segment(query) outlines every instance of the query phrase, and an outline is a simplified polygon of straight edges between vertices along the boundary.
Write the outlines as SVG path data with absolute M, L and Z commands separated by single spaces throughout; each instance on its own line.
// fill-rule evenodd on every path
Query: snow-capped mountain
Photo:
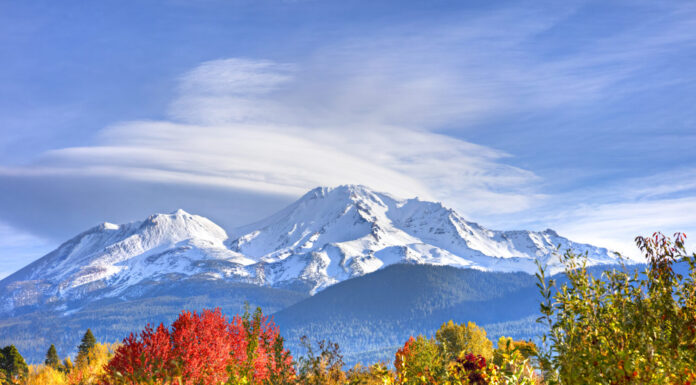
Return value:
M 403 200 L 359 186 L 312 189 L 296 202 L 265 220 L 233 230 L 230 235 L 208 219 L 179 210 L 171 214 L 156 214 L 143 221 L 122 225 L 104 223 L 78 235 L 42 258 L 0 281 L 0 312 L 7 312 L 18 307 L 47 305 L 68 310 L 71 302 L 109 298 L 126 298 L 137 294 L 140 286 L 187 279 L 221 280 L 275 287 L 294 287 L 314 293 L 337 282 L 376 271 L 382 267 L 396 263 L 412 263 L 457 266 L 489 271 L 536 271 L 535 259 L 550 266 L 553 272 L 561 268 L 554 254 L 557 246 L 588 254 L 590 265 L 617 262 L 606 249 L 572 242 L 550 230 L 541 232 L 523 231 L 491 231 L 467 220 L 441 204 L 413 199 Z
M 208 219 L 179 210 L 171 214 L 159 214 L 151 216 L 143 221 L 120 225 L 103 223 L 76 236 L 42 258 L 0 281 L 0 311 L 16 307 L 46 304 L 60 304 L 92 295 L 93 299 L 118 296 L 127 289 L 144 281 L 154 281 L 193 276 L 207 276 L 213 278 L 223 278 L 244 279 L 247 275 L 245 267 L 256 262 L 227 248 L 223 243 L 228 237 L 224 230 Z
M 588 253 L 588 264 L 609 264 L 617 261 L 607 249 L 573 242 L 549 229 L 541 232 L 527 231 L 492 231 L 472 222 L 468 222 L 453 210 L 445 207 L 441 203 L 422 201 L 416 198 L 404 200 L 360 186 L 349 185 L 332 188 L 321 187 L 310 191 L 289 207 L 266 219 L 234 231 L 228 244 L 232 250 L 264 263 L 265 281 L 273 284 L 300 279 L 315 283 L 311 290 L 315 291 L 340 281 L 365 274 L 394 263 L 411 263 L 454 266 L 490 271 L 519 271 L 534 273 L 537 269 L 535 261 L 539 261 L 553 272 L 562 270 L 556 251 L 571 249 L 578 253 Z

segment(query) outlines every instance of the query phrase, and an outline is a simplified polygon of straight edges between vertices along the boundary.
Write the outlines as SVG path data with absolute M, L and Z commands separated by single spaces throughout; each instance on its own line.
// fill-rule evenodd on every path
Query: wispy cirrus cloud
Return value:
M 235 191 L 254 191 L 293 198 L 316 185 L 363 184 L 402 196 L 445 200 L 470 213 L 492 212 L 496 213 L 515 212 L 528 208 L 539 196 L 532 194 L 530 184 L 536 177 L 532 172 L 500 163 L 510 155 L 501 151 L 421 129 L 391 124 L 387 118 L 365 122 L 360 113 L 353 117 L 340 113 L 333 119 L 324 118 L 302 125 L 308 118 L 299 116 L 292 103 L 285 103 L 289 86 L 305 82 L 289 65 L 243 59 L 225 59 L 204 63 L 181 77 L 180 93 L 170 107 L 171 121 L 139 121 L 119 123 L 101 130 L 94 145 L 53 150 L 45 153 L 30 166 L 0 169 L 0 176 L 35 176 L 108 177 L 146 182 L 207 186 Z M 339 92 L 341 85 L 330 85 Z

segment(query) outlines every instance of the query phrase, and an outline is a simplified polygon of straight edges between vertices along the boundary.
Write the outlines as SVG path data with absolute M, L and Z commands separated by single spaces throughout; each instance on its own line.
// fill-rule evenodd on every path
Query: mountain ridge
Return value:
M 537 260 L 558 272 L 560 264 L 555 254 L 556 245 L 582 253 L 587 252 L 590 265 L 616 262 L 607 249 L 572 242 L 549 229 L 541 232 L 525 231 L 495 231 L 466 220 L 453 210 L 437 202 L 422 201 L 417 198 L 401 199 L 357 185 L 346 185 L 331 188 L 319 187 L 311 190 L 286 208 L 260 221 L 233 230 L 229 233 L 208 219 L 179 210 L 169 214 L 155 214 L 143 220 L 120 225 L 105 222 L 77 235 L 43 257 L 0 281 L 0 312 L 11 312 L 22 307 L 37 308 L 45 306 L 68 312 L 88 300 L 127 297 L 139 292 L 138 285 L 181 280 L 217 280 L 288 289 L 313 294 L 338 282 L 367 274 L 396 263 L 442 265 L 491 271 L 535 271 Z

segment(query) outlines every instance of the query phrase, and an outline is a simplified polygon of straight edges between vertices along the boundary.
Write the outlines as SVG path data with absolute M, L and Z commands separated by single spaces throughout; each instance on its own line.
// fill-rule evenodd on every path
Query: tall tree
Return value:
M 92 330 L 88 328 L 81 341 L 81 343 L 78 347 L 78 354 L 76 359 L 76 363 L 78 366 L 84 363 L 89 363 L 89 352 L 93 349 L 96 344 L 96 339 L 91 331 Z
M 28 367 L 24 359 L 14 345 L 10 345 L 3 348 L 0 354 L 0 371 L 4 372 L 5 376 L 8 378 L 20 378 L 26 376 L 28 372 Z
M 51 345 L 46 354 L 45 365 L 49 366 L 55 369 L 60 365 L 60 360 L 58 356 L 57 351 L 54 344 L 51 344 Z

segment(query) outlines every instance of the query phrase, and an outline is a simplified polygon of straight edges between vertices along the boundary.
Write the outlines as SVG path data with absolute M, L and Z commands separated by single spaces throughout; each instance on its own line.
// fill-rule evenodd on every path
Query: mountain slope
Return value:
M 486 325 L 491 338 L 497 338 L 503 328 L 506 335 L 518 338 L 535 338 L 541 329 L 533 322 L 538 312 L 539 296 L 534 276 L 520 272 L 512 273 L 490 272 L 441 266 L 396 264 L 367 275 L 336 284 L 273 315 L 290 348 L 294 350 L 300 349 L 300 336 L 307 335 L 313 340 L 327 339 L 339 343 L 347 361 L 352 364 L 363 359 L 372 362 L 379 360 L 392 360 L 397 347 L 403 344 L 410 336 L 419 334 L 432 335 L 441 324 L 450 320 L 457 322 L 473 321 L 480 325 Z M 507 323 L 505 328 L 499 327 L 503 323 Z
M 174 213 L 154 215 L 141 222 L 119 225 L 104 223 L 82 233 L 61 245 L 58 249 L 6 278 L 0 282 L 0 311 L 24 307 L 34 308 L 44 305 L 63 306 L 87 297 L 91 300 L 122 295 L 129 291 L 133 295 L 138 295 L 134 287 L 147 282 L 158 281 L 166 282 L 194 276 L 243 281 L 250 275 L 244 268 L 256 262 L 226 248 L 223 243 L 227 238 L 225 231 L 208 219 L 179 210 Z
M 365 274 L 394 263 L 407 263 L 441 265 L 471 268 L 488 271 L 522 271 L 530 273 L 536 271 L 535 260 L 547 265 L 553 273 L 560 270 L 560 264 L 556 255 L 557 245 L 562 250 L 571 249 L 579 253 L 587 252 L 590 265 L 616 262 L 607 249 L 572 242 L 549 229 L 542 232 L 524 231 L 493 231 L 466 220 L 454 211 L 439 203 L 422 201 L 416 198 L 403 200 L 359 186 L 350 185 L 333 188 L 318 188 L 311 191 L 287 208 L 265 220 L 233 231 L 228 243 L 233 250 L 264 262 L 264 279 L 274 285 L 299 279 L 311 283 L 313 293 L 339 281 Z

